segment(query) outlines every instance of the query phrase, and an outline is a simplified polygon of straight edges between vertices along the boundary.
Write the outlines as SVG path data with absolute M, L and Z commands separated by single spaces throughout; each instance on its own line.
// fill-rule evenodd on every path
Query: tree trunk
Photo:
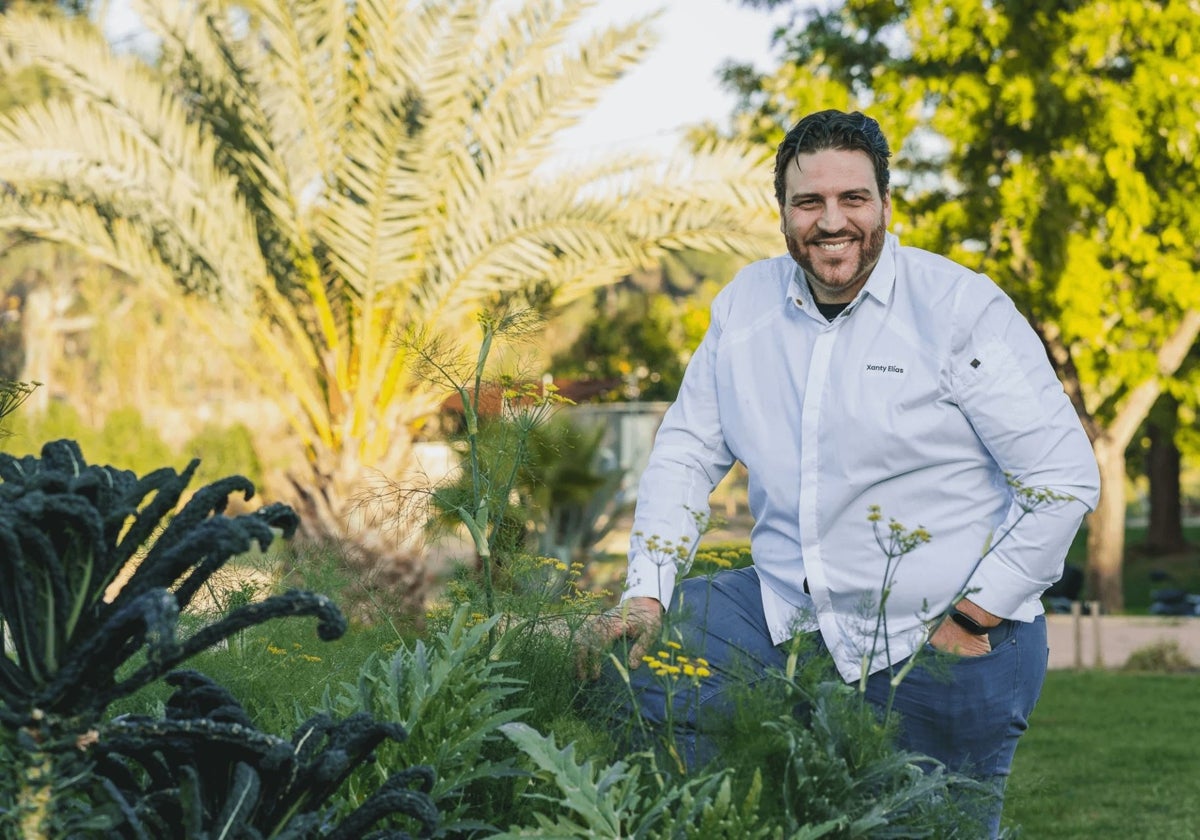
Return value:
M 1168 554 L 1182 552 L 1186 547 L 1183 533 L 1180 476 L 1181 456 L 1174 439 L 1177 422 L 1178 401 L 1165 394 L 1160 400 L 1162 410 L 1159 417 L 1149 423 L 1147 429 L 1150 443 L 1146 467 L 1149 484 L 1149 518 L 1146 547 L 1152 554 Z
M 1091 597 L 1100 601 L 1104 611 L 1108 613 L 1121 612 L 1124 608 L 1122 571 L 1124 556 L 1126 500 L 1125 495 L 1125 469 L 1124 446 L 1115 446 L 1107 437 L 1100 437 L 1093 444 L 1101 479 L 1101 492 L 1098 505 L 1088 518 L 1088 583 Z

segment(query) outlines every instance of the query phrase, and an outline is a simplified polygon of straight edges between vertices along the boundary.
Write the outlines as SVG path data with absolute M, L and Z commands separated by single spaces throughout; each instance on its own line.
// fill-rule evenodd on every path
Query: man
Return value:
M 581 652 L 591 673 L 599 651 L 620 637 L 630 641 L 629 668 L 635 669 L 658 638 L 666 606 L 713 673 L 700 690 L 699 709 L 688 709 L 678 734 L 688 759 L 710 756 L 704 711 L 721 709 L 740 667 L 758 674 L 785 661 L 780 645 L 797 634 L 813 634 L 844 680 L 857 683 L 866 674 L 866 697 L 881 707 L 889 703 L 890 677 L 926 644 L 955 657 L 949 679 L 916 666 L 899 685 L 892 706 L 901 715 L 900 744 L 1002 788 L 1015 748 L 1044 680 L 1048 650 L 1040 595 L 1061 573 L 1064 556 L 1085 512 L 1098 500 L 1098 472 L 1088 440 L 1035 334 L 1010 301 L 989 279 L 937 255 L 901 245 L 887 230 L 892 215 L 887 144 L 876 121 L 858 113 L 823 111 L 802 119 L 778 146 L 774 186 L 788 255 L 751 264 L 714 300 L 711 325 L 661 426 L 640 487 L 622 605 L 590 623 Z M 736 460 L 747 467 L 754 566 L 677 584 L 678 571 L 696 545 L 711 491 Z M 679 721 L 644 668 L 632 672 L 641 715 L 652 722 Z M 882 520 L 921 538 L 890 560 L 875 537 Z M 989 828 L 999 830 L 999 796 Z

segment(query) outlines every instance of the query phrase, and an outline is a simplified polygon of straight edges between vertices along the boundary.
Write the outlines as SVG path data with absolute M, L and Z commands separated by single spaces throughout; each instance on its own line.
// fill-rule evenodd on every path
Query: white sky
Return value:
M 781 15 L 747 8 L 732 0 L 602 0 L 587 20 L 590 29 L 626 22 L 661 8 L 665 13 L 653 24 L 660 41 L 645 61 L 607 90 L 595 109 L 576 127 L 562 135 L 560 146 L 565 152 L 602 153 L 621 147 L 670 151 L 682 137 L 684 128 L 709 119 L 722 124 L 733 109 L 734 97 L 719 87 L 716 70 L 728 60 L 754 64 L 760 69 L 771 69 L 770 36 Z

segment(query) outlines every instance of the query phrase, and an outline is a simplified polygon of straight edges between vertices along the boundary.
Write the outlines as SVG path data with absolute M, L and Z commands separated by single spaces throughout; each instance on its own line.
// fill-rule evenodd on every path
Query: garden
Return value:
M 827 107 L 873 110 L 894 142 L 895 232 L 995 279 L 1034 326 L 1093 443 L 1107 491 L 1067 558 L 1085 573 L 1084 598 L 1110 614 L 1150 612 L 1163 588 L 1200 593 L 1199 531 L 1183 527 L 1181 487 L 1196 496 L 1197 417 L 1200 286 L 1196 281 L 1197 14 L 1186 2 L 1085 1 L 1033 15 L 1013 4 L 751 2 L 792 14 L 765 53 L 770 70 L 728 63 L 719 82 L 737 101 L 724 125 L 696 125 L 674 156 L 614 154 L 555 166 L 553 143 L 653 49 L 655 14 L 581 34 L 588 0 L 485 2 L 134 0 L 147 43 L 116 43 L 98 22 L 111 5 L 94 0 L 0 2 L 0 790 L 0 840 L 32 838 L 838 838 L 977 838 L 978 786 L 895 748 L 893 722 L 797 648 L 786 667 L 743 697 L 723 736 L 737 745 L 719 765 L 688 766 L 667 733 L 610 714 L 577 674 L 576 641 L 587 620 L 614 603 L 623 570 L 624 475 L 597 429 L 572 422 L 567 399 L 669 400 L 707 323 L 707 303 L 740 265 L 779 250 L 778 213 L 763 164 L 794 116 Z M 1160 645 L 1109 671 L 1053 671 L 1017 756 L 1003 823 L 1008 837 L 1200 837 L 1197 663 Z M 745 529 L 713 521 L 688 573 L 701 576 L 750 560 Z M 672 692 L 694 692 L 708 665 L 668 637 L 643 663 Z M 1143 500 L 1150 528 L 1126 527 L 1131 497 Z M 540 345 L 523 363 L 518 344 Z
M 540 440 L 562 398 L 504 380 L 507 414 L 490 422 L 479 414 L 484 354 L 475 378 L 456 386 L 463 401 L 462 470 L 424 496 L 429 526 L 457 532 L 464 555 L 422 615 L 405 614 L 357 579 L 339 552 L 293 540 L 299 517 L 285 504 L 252 505 L 253 485 L 238 475 L 190 488 L 198 462 L 145 474 L 90 464 L 74 441 L 49 442 L 38 457 L 0 455 L 0 537 L 7 588 L 0 598 L 7 654 L 0 664 L 0 807 L 7 836 L 16 837 L 831 837 L 975 837 L 973 782 L 939 770 L 928 773 L 891 743 L 890 726 L 849 686 L 798 656 L 767 685 L 745 694 L 725 736 L 738 744 L 719 766 L 686 767 L 665 732 L 633 751 L 576 675 L 573 640 L 584 620 L 613 603 L 613 592 L 595 586 L 606 562 L 577 549 L 589 540 L 531 539 L 553 516 L 512 502 L 530 493 Z M 1186 836 L 1200 815 L 1189 781 L 1197 759 L 1181 732 L 1200 717 L 1180 718 L 1179 709 L 1195 704 L 1195 673 L 1052 672 L 1033 727 L 1019 750 L 1005 823 L 1008 836 L 1118 837 L 1133 824 L 1156 827 L 1149 836 Z M 703 681 L 706 665 L 668 639 L 647 666 L 679 692 Z M 744 541 L 701 543 L 692 575 L 750 561 Z M 412 516 L 413 496 L 392 488 L 392 501 Z M 7 388 L 9 412 L 29 391 L 17 382 Z M 1074 795 L 1084 785 L 1106 797 Z

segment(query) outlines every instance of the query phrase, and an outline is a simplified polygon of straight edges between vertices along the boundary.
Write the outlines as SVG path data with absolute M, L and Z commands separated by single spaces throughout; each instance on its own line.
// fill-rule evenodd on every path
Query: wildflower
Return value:
M 267 652 L 273 655 L 280 655 L 287 656 L 287 651 L 272 644 L 268 644 L 267 648 Z
M 667 649 L 658 651 L 655 656 L 644 656 L 642 661 L 647 664 L 654 675 L 669 681 L 671 685 L 682 676 L 695 685 L 699 685 L 701 680 L 712 675 L 712 671 L 708 667 L 708 662 L 701 657 L 691 658 L 678 653 L 683 647 L 677 642 L 669 640 L 663 644 Z

